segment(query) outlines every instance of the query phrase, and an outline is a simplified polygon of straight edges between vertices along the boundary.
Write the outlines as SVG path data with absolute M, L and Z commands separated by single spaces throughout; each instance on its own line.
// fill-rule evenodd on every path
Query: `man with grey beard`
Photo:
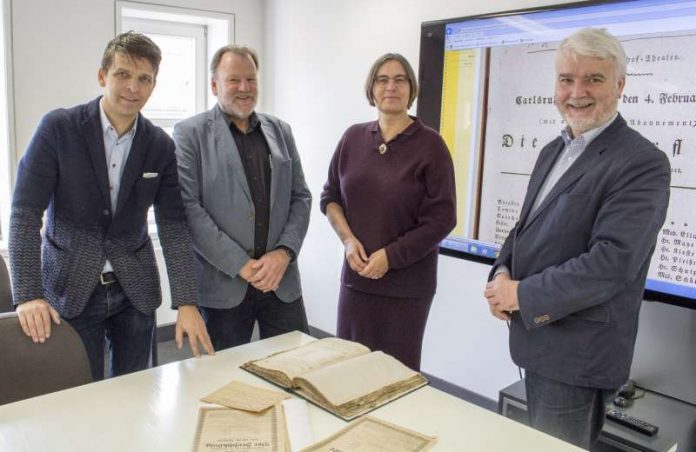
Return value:
M 218 350 L 249 342 L 255 322 L 259 323 L 260 337 L 264 338 L 295 330 L 309 332 L 302 298 L 297 258 L 308 227 L 312 196 L 305 182 L 299 155 L 289 125 L 275 117 L 255 112 L 258 90 L 258 58 L 254 50 L 243 46 L 230 45 L 221 48 L 214 54 L 211 65 L 211 88 L 218 101 L 212 109 L 177 124 L 174 133 L 182 194 L 194 243 L 200 291 L 200 309 L 206 323 L 214 348 Z
M 534 427 L 584 448 L 592 448 L 602 428 L 606 403 L 629 375 L 638 324 L 638 315 L 649 265 L 658 232 L 664 222 L 669 199 L 670 167 L 666 155 L 629 126 L 616 109 L 626 81 L 626 56 L 619 41 L 603 29 L 584 28 L 562 41 L 556 54 L 555 96 L 558 109 L 567 125 L 561 135 L 542 149 L 531 176 L 519 220 L 507 238 L 492 269 L 484 293 L 493 316 L 510 322 L 510 347 L 513 361 L 526 370 L 525 380 L 530 424 Z

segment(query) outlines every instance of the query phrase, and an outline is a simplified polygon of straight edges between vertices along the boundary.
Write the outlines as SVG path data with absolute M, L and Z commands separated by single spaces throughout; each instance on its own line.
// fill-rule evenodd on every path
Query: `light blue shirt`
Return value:
M 561 131 L 561 136 L 565 144 L 565 148 L 557 159 L 539 191 L 530 212 L 530 216 L 535 212 L 546 197 L 559 180 L 593 140 L 616 119 L 618 113 L 614 113 L 614 115 L 606 122 L 595 128 L 588 131 L 573 139 L 571 136 L 569 126 Z
M 103 138 L 108 178 L 112 217 L 115 215 L 117 207 L 117 200 L 124 168 L 129 154 L 136 131 L 137 119 L 134 123 L 131 129 L 119 137 L 117 132 L 106 115 L 102 105 L 103 99 L 99 102 L 101 123 L 103 134 Z M 113 268 L 109 260 L 107 260 L 102 273 L 112 272 Z

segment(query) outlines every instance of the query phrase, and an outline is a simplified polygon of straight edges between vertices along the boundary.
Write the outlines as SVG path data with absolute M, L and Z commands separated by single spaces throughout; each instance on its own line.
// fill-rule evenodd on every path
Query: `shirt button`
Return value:
M 103 213 L 104 216 L 108 216 L 110 215 L 110 211 L 108 209 L 104 209 L 102 213 Z

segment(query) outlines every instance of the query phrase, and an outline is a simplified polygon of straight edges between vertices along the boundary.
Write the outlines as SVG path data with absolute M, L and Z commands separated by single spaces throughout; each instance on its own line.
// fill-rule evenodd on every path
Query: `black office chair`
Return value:
M 677 445 L 677 452 L 696 452 L 696 420 L 694 420 L 689 426 L 683 436 L 679 441 Z
M 0 258 L 0 313 L 13 312 L 14 310 L 10 281 L 7 267 L 1 255 Z
M 0 314 L 0 405 L 92 382 L 92 378 L 88 358 L 83 344 L 77 332 L 65 320 L 59 325 L 52 324 L 51 336 L 46 342 L 36 344 L 22 331 L 17 314 L 13 312 Z

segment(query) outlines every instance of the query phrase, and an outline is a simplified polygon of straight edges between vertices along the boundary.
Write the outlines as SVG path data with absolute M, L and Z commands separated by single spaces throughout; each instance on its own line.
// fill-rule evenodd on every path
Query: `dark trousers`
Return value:
M 394 357 L 411 369 L 420 370 L 422 344 L 426 325 L 433 296 L 408 298 L 400 298 L 364 293 L 341 285 L 339 296 L 337 336 L 341 338 L 359 342 L 374 351 L 382 351 Z
M 154 314 L 147 315 L 140 312 L 132 305 L 118 282 L 107 285 L 98 284 L 83 311 L 77 316 L 71 319 L 66 319 L 77 332 L 84 343 L 90 363 L 93 379 L 96 381 L 104 379 L 104 361 L 105 337 L 108 341 L 110 365 L 109 378 L 145 369 L 149 366 L 153 332 L 155 319 Z
M 199 308 L 203 317 L 214 348 L 216 351 L 244 344 L 250 342 L 255 322 L 258 321 L 260 337 L 262 339 L 297 330 L 309 334 L 308 323 L 302 297 L 288 303 L 282 301 L 272 292 L 264 293 L 250 286 L 241 304 L 233 308 L 225 309 L 219 309 L 204 307 Z
M 598 438 L 603 426 L 606 404 L 610 402 L 616 391 L 570 385 L 547 378 L 526 370 L 525 377 L 525 383 L 527 394 L 527 403 L 530 425 L 536 429 L 588 450 L 592 448 Z

